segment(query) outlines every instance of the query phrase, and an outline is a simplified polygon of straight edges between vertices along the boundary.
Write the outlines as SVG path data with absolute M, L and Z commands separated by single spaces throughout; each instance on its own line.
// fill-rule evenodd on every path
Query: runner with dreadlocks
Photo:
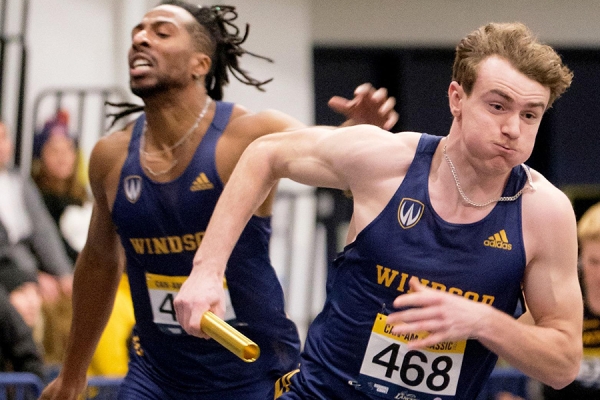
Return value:
M 173 300 L 192 268 L 192 261 L 216 202 L 243 150 L 256 138 L 274 132 L 302 127 L 300 122 L 282 113 L 270 110 L 253 114 L 240 105 L 220 101 L 230 72 L 242 82 L 261 89 L 266 82 L 254 80 L 238 66 L 239 57 L 249 53 L 240 46 L 246 38 L 233 23 L 236 17 L 235 8 L 227 6 L 199 7 L 180 2 L 171 1 L 151 9 L 133 29 L 129 61 L 131 90 L 144 101 L 143 107 L 128 105 L 114 116 L 118 119 L 133 112 L 144 111 L 134 124 L 101 139 L 95 146 L 90 159 L 89 173 L 95 204 L 87 242 L 77 262 L 74 283 L 74 314 L 67 353 L 60 374 L 43 392 L 42 399 L 75 400 L 86 386 L 86 370 L 110 312 L 120 277 L 126 267 L 131 288 L 136 320 L 129 370 L 119 390 L 119 399 L 241 399 L 248 400 L 273 398 L 275 379 L 298 366 L 300 345 L 296 327 L 285 315 L 282 290 L 268 256 L 272 194 L 251 221 L 231 258 L 226 276 L 226 289 L 217 294 L 231 299 L 225 314 L 222 310 L 213 310 L 260 346 L 261 354 L 256 362 L 247 364 L 214 341 L 197 332 L 198 337 L 186 334 L 177 322 Z M 367 85 L 359 87 L 353 100 L 337 98 L 336 108 L 346 115 L 349 123 L 370 122 L 390 129 L 397 119 L 393 99 Z

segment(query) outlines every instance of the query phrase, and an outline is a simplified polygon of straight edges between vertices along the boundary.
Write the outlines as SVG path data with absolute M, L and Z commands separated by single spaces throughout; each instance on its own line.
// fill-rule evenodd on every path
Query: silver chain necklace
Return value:
M 193 126 L 175 144 L 166 149 L 153 152 L 147 152 L 144 150 L 145 144 L 145 139 L 147 128 L 147 122 L 145 121 L 143 130 L 140 142 L 140 146 L 139 150 L 140 154 L 144 156 L 144 158 L 153 157 L 173 151 L 187 141 L 192 134 L 197 128 L 199 124 L 205 115 L 212 100 L 208 95 L 205 104 L 198 116 Z M 179 159 L 174 159 L 166 169 L 161 171 L 155 171 L 147 165 L 142 165 L 150 174 L 156 177 L 163 175 L 171 171 L 178 163 Z
M 506 201 L 513 201 L 520 197 L 526 189 L 535 190 L 531 174 L 529 170 L 525 165 L 521 164 L 527 176 L 529 186 L 524 186 L 515 195 L 511 196 L 502 196 L 497 199 L 489 200 L 483 203 L 477 203 L 471 200 L 464 192 L 459 181 L 457 173 L 453 163 L 448 156 L 446 150 L 446 143 L 443 148 L 443 154 L 445 159 L 449 166 L 452 174 L 458 191 L 464 201 L 470 205 L 476 207 L 485 207 L 493 203 L 501 202 Z

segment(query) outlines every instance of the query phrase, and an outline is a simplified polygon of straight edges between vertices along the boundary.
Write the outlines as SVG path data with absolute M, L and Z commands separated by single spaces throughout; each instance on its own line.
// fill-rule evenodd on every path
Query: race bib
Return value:
M 396 335 L 391 332 L 393 326 L 386 323 L 387 315 L 378 314 L 373 327 L 361 367 L 358 383 L 359 390 L 384 398 L 393 399 L 433 399 L 437 400 L 452 399 L 455 394 L 466 347 L 466 340 L 455 342 L 442 342 L 424 349 L 412 350 L 406 345 L 411 341 L 426 337 L 427 333 L 420 333 Z
M 146 273 L 146 279 L 153 316 L 153 321 L 162 332 L 176 335 L 185 334 L 185 332 L 178 322 L 173 304 L 174 299 L 184 282 L 189 277 L 185 276 L 169 276 Z M 224 317 L 225 321 L 230 321 L 236 318 L 235 312 L 233 308 L 226 281 L 224 278 L 225 301 L 226 311 Z

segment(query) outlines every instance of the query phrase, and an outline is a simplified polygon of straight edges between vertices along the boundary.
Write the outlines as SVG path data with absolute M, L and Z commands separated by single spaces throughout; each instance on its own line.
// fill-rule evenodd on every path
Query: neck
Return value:
M 448 185 L 453 187 L 450 190 L 456 194 L 460 204 L 471 207 L 483 208 L 492 206 L 499 201 L 507 181 L 510 174 L 506 173 L 502 178 L 498 175 L 491 175 L 478 170 L 474 164 L 468 162 L 458 149 L 461 143 L 456 143 L 456 145 L 447 139 L 441 143 L 442 153 L 442 158 L 441 167 L 444 172 L 445 179 Z
M 196 93 L 192 96 L 180 96 L 176 98 L 171 97 L 167 99 L 163 98 L 159 99 L 154 98 L 150 99 L 145 99 L 145 108 L 147 127 L 146 135 L 151 138 L 156 142 L 160 142 L 167 145 L 175 143 L 193 125 L 201 111 L 209 99 L 205 93 Z
M 158 132 L 162 135 L 167 135 L 166 137 L 178 136 L 182 130 L 189 128 L 204 105 L 206 101 L 207 96 L 205 88 L 199 84 L 192 81 L 185 85 L 175 85 L 145 96 L 143 96 L 145 114 L 149 133 L 154 134 Z
M 156 151 L 149 151 L 146 149 L 147 123 L 144 127 L 140 141 L 140 146 L 139 150 L 141 158 L 145 158 L 145 165 L 143 165 L 147 172 L 156 177 L 168 174 L 180 161 L 179 157 L 174 157 L 174 152 L 185 148 L 184 144 L 190 140 L 207 112 L 211 101 L 211 97 L 205 97 L 205 103 L 196 118 L 192 126 L 184 134 L 179 136 L 174 144 L 172 144 L 166 141 L 162 143 L 155 141 L 155 146 L 160 149 Z M 148 164 L 152 164 L 152 158 L 161 163 L 164 156 L 169 161 L 169 165 L 166 169 L 158 170 L 153 168 Z

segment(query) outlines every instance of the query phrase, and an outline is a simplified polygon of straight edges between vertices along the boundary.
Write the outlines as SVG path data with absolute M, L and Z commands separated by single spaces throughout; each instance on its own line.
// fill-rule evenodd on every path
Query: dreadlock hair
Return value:
M 216 5 L 208 7 L 198 6 L 179 0 L 165 0 L 160 3 L 166 5 L 174 5 L 184 9 L 194 16 L 199 24 L 187 27 L 198 45 L 198 50 L 207 52 L 211 56 L 212 64 L 211 69 L 206 77 L 205 82 L 208 95 L 217 100 L 221 100 L 223 96 L 223 87 L 229 83 L 227 69 L 231 72 L 238 81 L 264 91 L 261 87 L 272 80 L 260 81 L 249 76 L 247 72 L 239 67 L 239 57 L 246 54 L 272 62 L 271 59 L 250 52 L 241 47 L 247 38 L 249 31 L 249 24 L 246 24 L 243 36 L 240 36 L 241 30 L 233 23 L 238 15 L 233 6 L 221 5 Z
M 255 87 L 261 91 L 265 91 L 262 86 L 272 81 L 273 78 L 263 81 L 253 78 L 239 66 L 239 57 L 246 54 L 271 62 L 272 59 L 252 53 L 241 47 L 248 37 L 249 29 L 249 24 L 245 25 L 244 34 L 240 35 L 240 28 L 233 23 L 238 16 L 234 6 L 223 5 L 203 6 L 196 5 L 179 0 L 164 0 L 158 5 L 173 5 L 188 11 L 199 24 L 191 24 L 186 27 L 197 45 L 197 50 L 205 52 L 210 56 L 212 62 L 211 69 L 205 78 L 205 85 L 208 95 L 215 100 L 223 100 L 223 87 L 229 83 L 228 69 L 239 82 Z M 123 109 L 122 111 L 107 114 L 108 118 L 112 117 L 111 128 L 122 118 L 131 114 L 143 111 L 145 106 L 129 103 L 113 103 L 106 101 L 106 105 Z
M 144 111 L 145 106 L 137 104 L 125 102 L 115 103 L 109 101 L 105 101 L 104 105 L 121 109 L 122 111 L 111 113 L 110 112 L 106 114 L 106 118 L 112 118 L 111 122 L 108 129 L 110 129 L 115 126 L 116 122 L 125 117 L 129 115 Z

